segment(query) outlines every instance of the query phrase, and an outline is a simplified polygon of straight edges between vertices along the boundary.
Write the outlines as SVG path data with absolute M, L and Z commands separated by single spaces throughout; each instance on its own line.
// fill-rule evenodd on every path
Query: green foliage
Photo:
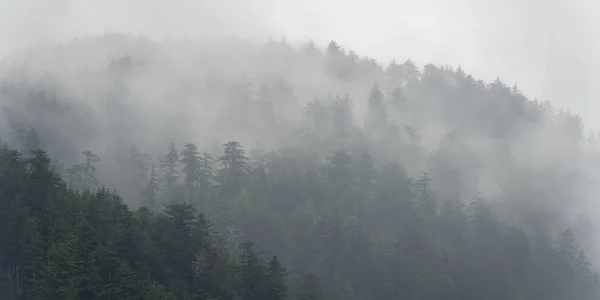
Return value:
M 598 278 L 570 229 L 558 235 L 556 246 L 550 243 L 532 245 L 530 236 L 497 220 L 490 206 L 478 197 L 467 209 L 458 201 L 439 202 L 428 173 L 415 180 L 407 178 L 399 166 L 392 164 L 378 170 L 368 152 L 337 151 L 320 167 L 312 171 L 301 164 L 283 165 L 287 160 L 264 161 L 251 168 L 242 146 L 236 142 L 226 144 L 217 182 L 207 180 L 203 186 L 210 190 L 216 183 L 222 192 L 217 202 L 238 203 L 214 211 L 215 225 L 191 203 L 168 204 L 162 212 L 153 212 L 147 208 L 132 213 L 118 195 L 105 189 L 80 192 L 70 189 L 53 171 L 49 158 L 43 150 L 34 150 L 28 159 L 5 146 L 0 149 L 0 187 L 6 192 L 0 196 L 2 216 L 1 246 L 3 298 L 11 299 L 291 299 L 288 282 L 296 281 L 294 293 L 298 299 L 373 299 L 403 297 L 409 299 L 517 299 L 530 297 L 592 299 L 598 295 Z M 181 189 L 196 193 L 202 191 L 201 179 L 210 173 L 197 172 L 210 164 L 198 154 L 194 144 L 187 144 L 182 154 L 185 175 L 194 177 L 183 185 L 160 186 L 153 167 L 143 198 L 153 211 L 158 203 L 168 203 L 164 189 Z M 88 180 L 98 160 L 90 151 L 82 168 L 88 168 Z M 251 237 L 260 242 L 261 251 L 243 237 Z M 273 253 L 270 260 L 262 259 L 266 253 Z M 219 235 L 214 230 L 214 226 L 225 230 Z M 311 274 L 299 279 L 301 273 Z
M 83 163 L 74 165 L 70 168 L 65 171 L 67 175 L 69 183 L 73 188 L 78 189 L 92 189 L 98 186 L 98 182 L 95 175 L 96 171 L 96 167 L 94 164 L 99 162 L 100 160 L 99 156 L 95 154 L 88 150 L 81 153 L 85 156 L 85 162 Z
M 152 166 L 149 181 L 145 188 L 142 191 L 140 197 L 142 200 L 142 204 L 146 207 L 153 208 L 157 205 L 158 195 L 160 188 L 158 176 L 154 163 Z
M 210 155 L 205 153 L 202 157 L 198 151 L 198 146 L 192 143 L 186 143 L 180 154 L 181 159 L 182 171 L 185 177 L 184 180 L 184 187 L 185 189 L 187 202 L 197 205 L 206 203 L 210 195 L 211 190 L 212 172 L 212 165 L 213 161 Z
M 267 141 L 294 140 L 282 148 L 250 156 L 239 141 L 228 141 L 216 160 L 195 143 L 183 143 L 180 152 L 173 142 L 156 170 L 149 154 L 134 146 L 121 152 L 123 177 L 91 151 L 82 152 L 86 160 L 67 169 L 63 182 L 34 129 L 19 132 L 18 143 L 22 153 L 0 145 L 0 299 L 152 299 L 289 300 L 352 299 L 460 300 L 493 299 L 591 300 L 600 297 L 599 275 L 579 244 L 575 230 L 566 230 L 552 238 L 546 216 L 528 219 L 534 225 L 517 227 L 508 224 L 485 199 L 466 200 L 479 182 L 479 167 L 496 156 L 511 156 L 511 141 L 520 139 L 519 132 L 542 124 L 556 129 L 547 136 L 567 136 L 574 146 L 579 139 L 578 118 L 568 115 L 547 113 L 540 103 L 527 101 L 516 88 L 510 89 L 499 81 L 486 86 L 460 71 L 428 65 L 421 71 L 413 62 L 393 63 L 384 71 L 371 60 L 346 51 L 332 41 L 324 57 L 327 74 L 345 83 L 357 82 L 366 73 L 377 82 L 368 95 L 364 125 L 357 125 L 350 96 L 324 98 L 308 103 L 302 126 L 281 122 L 294 95 L 281 78 L 274 87 L 263 85 L 257 98 L 245 82 L 232 88 L 237 117 L 224 120 L 241 132 L 252 123 L 261 123 Z M 569 170 L 524 171 L 507 157 L 505 173 L 495 174 L 506 188 L 502 196 L 512 215 L 536 211 L 522 208 L 530 195 L 552 196 L 571 183 Z M 123 199 L 115 192 L 100 187 L 101 171 L 122 180 L 141 199 Z M 432 154 L 422 152 L 422 137 L 430 139 L 431 124 L 457 129 L 443 137 L 438 151 Z M 467 137 L 495 137 L 492 155 L 469 150 Z M 245 116 L 245 109 L 265 109 L 264 122 Z M 130 57 L 112 68 L 119 74 L 132 67 Z M 274 126 L 283 124 L 284 130 L 291 138 L 277 136 Z M 545 181 L 541 188 L 524 177 L 538 178 L 541 173 Z M 126 114 L 112 111 L 122 130 Z M 424 165 L 433 172 L 411 178 Z M 138 210 L 131 210 L 125 203 L 142 203 Z M 111 103 L 117 104 L 123 92 L 112 95 Z M 125 135 L 119 135 L 119 144 L 126 142 Z M 80 153 L 77 147 L 61 150 Z M 462 103 L 478 103 L 461 107 Z
M 221 195 L 226 198 L 231 198 L 239 195 L 243 191 L 244 186 L 248 184 L 249 167 L 248 160 L 245 153 L 245 150 L 239 142 L 235 141 L 230 141 L 224 145 L 224 153 L 218 160 L 221 164 L 221 168 L 218 173 L 217 179 L 220 185 Z
M 168 153 L 161 162 L 162 175 L 161 179 L 162 184 L 163 198 L 167 199 L 172 202 L 177 192 L 176 192 L 179 181 L 179 154 L 173 142 L 168 146 Z

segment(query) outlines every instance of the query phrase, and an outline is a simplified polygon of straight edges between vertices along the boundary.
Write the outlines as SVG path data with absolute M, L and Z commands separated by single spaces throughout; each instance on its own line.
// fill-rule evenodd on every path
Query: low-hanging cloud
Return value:
M 284 35 L 293 41 L 312 39 L 321 44 L 333 39 L 353 50 L 386 62 L 394 58 L 402 60 L 410 57 L 420 63 L 461 65 L 475 75 L 490 80 L 498 76 L 510 83 L 515 83 L 531 97 L 540 97 L 581 114 L 589 125 L 598 127 L 593 117 L 600 108 L 593 100 L 600 92 L 591 82 L 596 76 L 598 27 L 592 13 L 597 11 L 598 3 L 586 0 L 568 1 L 485 1 L 465 0 L 448 2 L 440 0 L 415 1 L 359 0 L 346 1 L 336 0 L 277 1 L 271 0 L 242 1 L 238 0 L 209 1 L 205 0 L 180 0 L 175 2 L 156 0 L 101 1 L 81 0 L 60 0 L 54 1 L 32 0 L 15 1 L 1 0 L 0 5 L 0 55 L 42 40 L 68 40 L 74 37 L 107 32 L 121 32 L 152 37 L 158 39 L 180 37 L 216 37 L 232 35 L 260 39 Z

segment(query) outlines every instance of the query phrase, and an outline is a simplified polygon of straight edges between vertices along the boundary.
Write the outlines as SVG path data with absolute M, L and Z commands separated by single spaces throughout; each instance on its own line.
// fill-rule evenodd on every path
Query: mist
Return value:
M 46 40 L 68 41 L 74 37 L 107 32 L 120 32 L 160 39 L 178 37 L 220 37 L 232 35 L 263 40 L 270 36 L 278 38 L 284 35 L 293 42 L 301 42 L 311 39 L 322 45 L 333 39 L 348 48 L 386 63 L 395 58 L 402 61 L 409 57 L 420 64 L 461 65 L 475 76 L 489 81 L 499 77 L 510 83 L 517 83 L 527 95 L 550 101 L 580 114 L 589 126 L 596 128 L 595 114 L 600 108 L 594 100 L 600 94 L 590 81 L 596 77 L 598 24 L 593 15 L 599 5 L 593 1 L 520 1 L 503 2 L 463 0 L 450 3 L 435 0 L 419 1 L 314 1 L 255 1 L 250 5 L 233 0 L 215 2 L 207 1 L 180 1 L 171 6 L 163 1 L 77 1 L 61 0 L 52 2 L 28 0 L 26 1 L 0 1 L 0 41 L 0 55 L 5 55 L 13 50 Z
M 598 211 L 600 140 L 595 134 L 598 88 L 594 86 L 598 25 L 591 13 L 600 5 L 589 1 L 454 1 L 271 1 L 178 1 L 175 5 L 163 1 L 0 1 L 0 139 L 28 159 L 40 143 L 52 159 L 52 168 L 70 188 L 84 190 L 105 187 L 116 192 L 137 215 L 148 208 L 160 226 L 162 205 L 175 205 L 165 211 L 169 219 L 175 206 L 192 204 L 215 223 L 224 257 L 237 257 L 242 238 L 254 241 L 265 256 L 278 255 L 290 271 L 289 287 L 302 287 L 302 274 L 315 275 L 325 286 L 323 294 L 332 299 L 386 298 L 399 291 L 372 285 L 399 275 L 390 270 L 374 272 L 389 259 L 408 272 L 446 273 L 452 284 L 436 277 L 429 285 L 405 279 L 396 285 L 432 286 L 436 293 L 504 296 L 498 291 L 513 285 L 510 280 L 492 275 L 497 266 L 507 263 L 506 276 L 539 276 L 573 263 L 578 285 L 568 286 L 562 295 L 549 287 L 567 281 L 567 270 L 537 286 L 522 279 L 513 295 L 558 299 L 587 299 L 600 289 L 593 279 L 600 264 L 600 225 L 596 217 Z M 446 260 L 429 266 L 422 262 L 444 255 L 461 262 L 473 254 L 475 266 L 489 271 L 490 291 L 477 290 L 489 283 L 459 283 L 467 277 Z M 152 279 L 180 298 L 188 288 L 156 278 Z M 440 233 L 463 235 L 474 248 L 464 249 Z M 233 151 L 245 160 L 236 174 L 226 162 Z M 181 175 L 181 181 L 172 181 L 167 161 L 178 155 L 171 168 Z M 422 257 L 401 245 L 406 242 L 424 247 Z M 511 261 L 511 257 L 528 255 L 532 261 Z M 329 237 L 332 242 L 317 240 L 311 233 Z M 156 228 L 143 234 L 167 234 Z M 327 235 L 341 227 L 341 237 Z M 356 251 L 337 252 L 340 245 Z M 524 272 L 518 265 L 536 265 Z M 405 293 L 418 293 L 407 286 Z

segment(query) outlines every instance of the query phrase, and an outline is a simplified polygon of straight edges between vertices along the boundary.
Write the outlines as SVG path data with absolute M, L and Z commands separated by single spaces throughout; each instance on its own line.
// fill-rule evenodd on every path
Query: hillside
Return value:
M 507 86 L 499 79 L 489 84 L 475 79 L 459 67 L 418 66 L 410 60 L 383 66 L 331 42 L 323 52 L 311 43 L 296 48 L 284 41 L 270 41 L 264 45 L 233 39 L 207 42 L 185 41 L 155 42 L 148 39 L 118 35 L 84 38 L 65 45 L 49 45 L 18 54 L 2 62 L 0 135 L 6 143 L 0 161 L 3 212 L 2 259 L 7 299 L 288 299 L 573 299 L 596 299 L 599 295 L 596 222 L 587 215 L 596 209 L 598 145 L 596 135 L 586 136 L 580 117 L 554 108 L 549 102 L 529 100 L 516 86 Z

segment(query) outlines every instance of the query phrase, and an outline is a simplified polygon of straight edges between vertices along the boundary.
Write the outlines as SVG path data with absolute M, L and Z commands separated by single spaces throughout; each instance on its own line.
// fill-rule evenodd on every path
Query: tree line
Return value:
M 116 193 L 100 186 L 94 178 L 94 164 L 100 161 L 92 152 L 85 152 L 86 162 L 72 167 L 66 172 L 76 174 L 66 183 L 54 170 L 52 160 L 42 148 L 21 154 L 5 145 L 0 148 L 1 230 L 2 299 L 368 299 L 595 299 L 599 294 L 598 278 L 569 228 L 553 238 L 544 232 L 529 233 L 500 221 L 480 197 L 465 205 L 456 200 L 440 201 L 431 187 L 431 178 L 426 174 L 418 178 L 408 178 L 399 165 L 391 164 L 376 168 L 368 152 L 336 151 L 322 164 L 314 167 L 300 160 L 293 149 L 249 158 L 240 142 L 231 141 L 224 145 L 223 155 L 213 162 L 221 166 L 213 171 L 210 155 L 201 155 L 195 144 L 187 143 L 180 152 L 171 144 L 159 168 L 153 167 L 150 178 L 140 196 L 141 208 L 131 210 Z

